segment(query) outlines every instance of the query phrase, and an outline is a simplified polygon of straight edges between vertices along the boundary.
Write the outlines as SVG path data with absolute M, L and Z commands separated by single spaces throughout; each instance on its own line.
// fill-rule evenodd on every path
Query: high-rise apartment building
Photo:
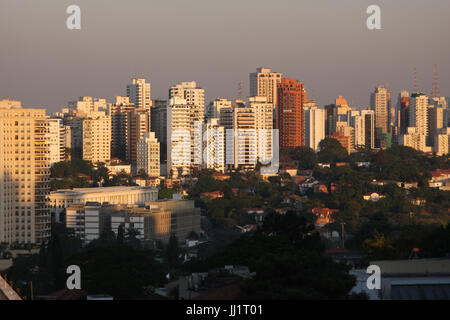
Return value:
M 228 129 L 232 129 L 233 127 L 233 119 L 234 107 L 237 105 L 242 105 L 245 103 L 241 100 L 236 100 L 231 103 L 231 106 L 223 106 L 220 108 L 219 117 L 219 125 L 223 126 L 226 130 Z
M 398 112 L 399 112 L 398 122 L 397 124 L 399 128 L 399 133 L 402 134 L 406 133 L 410 122 L 409 118 L 410 96 L 408 92 L 403 90 L 400 94 L 399 108 Z
M 155 133 L 155 137 L 160 143 L 160 162 L 164 164 L 167 160 L 167 100 L 154 100 L 153 105 L 151 109 L 151 131 Z
M 235 103 L 233 110 L 233 125 L 232 129 L 226 129 L 226 162 L 228 166 L 236 168 L 250 169 L 256 166 L 258 152 L 255 125 L 255 113 L 253 108 L 245 106 L 243 102 L 238 100 Z
M 436 136 L 441 129 L 445 129 L 447 127 L 444 123 L 444 119 L 445 109 L 443 106 L 438 105 L 429 105 L 428 108 L 428 121 L 429 139 L 430 145 L 434 145 L 434 140 Z
M 304 117 L 305 139 L 305 146 L 306 146 L 316 151 L 319 151 L 319 144 L 325 137 L 325 120 L 326 112 L 324 109 L 320 109 L 314 106 L 304 108 Z
M 198 87 L 196 81 L 192 81 L 190 82 L 183 82 L 180 84 L 172 86 L 169 90 L 169 99 L 176 97 L 183 99 L 185 99 L 187 104 L 192 105 L 194 113 L 198 113 L 197 117 L 203 119 L 204 119 L 205 109 L 205 92 L 203 88 Z
M 446 126 L 446 128 L 439 129 L 434 137 L 434 141 L 433 152 L 435 152 L 437 156 L 439 156 L 448 155 L 450 150 L 449 148 L 450 144 L 450 128 Z
M 172 177 L 178 177 L 186 175 L 189 173 L 194 162 L 193 155 L 194 145 L 194 119 L 191 113 L 191 105 L 187 104 L 187 100 L 177 97 L 175 97 L 170 99 L 169 105 L 167 111 L 167 174 Z
M 225 99 L 221 98 L 217 98 L 209 104 L 207 111 L 207 119 L 216 118 L 220 119 L 221 111 L 221 110 L 226 109 L 232 108 L 232 101 Z
M 151 84 L 147 82 L 142 78 L 133 78 L 130 84 L 127 85 L 127 96 L 130 102 L 132 102 L 136 108 L 148 109 L 152 106 L 151 93 Z
M 250 73 L 250 97 L 258 96 L 267 98 L 267 102 L 271 104 L 275 107 L 277 104 L 277 86 L 281 81 L 282 77 L 282 73 L 272 72 L 270 68 L 265 68 L 261 67 L 257 69 L 255 73 Z
M 107 163 L 111 160 L 111 116 L 103 116 L 101 117 L 83 119 L 83 159 L 91 162 L 94 164 L 98 162 Z
M 134 111 L 136 109 L 133 104 L 130 102 L 128 97 L 124 97 L 116 96 L 116 103 L 112 105 L 110 113 L 111 117 L 111 158 L 118 158 L 124 161 L 127 160 L 128 140 L 129 117 L 129 113 Z
M 386 143 L 387 135 L 391 134 L 390 122 L 391 124 L 391 100 L 390 93 L 387 87 L 382 86 L 378 86 L 372 94 L 371 97 L 371 107 L 375 114 L 376 145 L 378 147 L 385 147 Z
M 127 112 L 127 159 L 131 164 L 134 172 L 137 161 L 137 145 L 140 139 L 144 137 L 146 133 L 151 131 L 150 125 L 151 127 L 151 113 L 150 109 L 135 108 L 134 110 Z
M 371 98 L 372 108 L 375 112 L 375 128 L 381 128 L 381 133 L 385 134 L 390 132 L 389 124 L 390 122 L 390 107 L 391 103 L 390 94 L 388 88 L 381 86 L 377 86 Z
M 70 131 L 71 153 L 81 157 L 83 156 L 83 120 L 87 118 L 93 118 L 104 117 L 110 113 L 111 104 L 104 99 L 87 96 L 83 96 L 76 101 L 68 102 L 68 108 L 64 108 L 61 116 L 63 120 L 64 125 L 70 127 Z
M 63 124 L 63 120 L 56 118 L 49 118 L 48 120 L 49 124 L 49 128 L 48 132 L 47 137 L 49 144 L 49 160 L 50 166 L 58 162 L 64 161 L 66 157 L 67 140 L 71 137 L 66 138 L 67 129 Z M 70 149 L 70 143 L 69 146 Z
M 255 129 L 257 148 L 257 160 L 262 163 L 266 164 L 271 161 L 272 157 L 273 148 L 272 144 L 273 136 L 273 108 L 272 104 L 268 102 L 266 97 L 249 97 L 249 106 L 253 111 L 255 115 Z
M 352 110 L 350 106 L 349 107 L 346 100 L 340 95 L 336 100 L 336 104 L 326 106 L 325 109 L 327 112 L 327 126 L 326 131 L 330 134 L 337 131 L 337 127 L 349 125 L 350 120 L 349 115 Z
M 400 135 L 398 139 L 398 144 L 401 145 L 413 148 L 414 149 L 419 151 L 426 152 L 428 151 L 426 145 L 426 136 L 420 133 L 417 127 L 408 127 L 407 129 L 407 133 Z
M 15 101 L 3 100 L 0 104 L 0 242 L 10 243 L 29 243 L 40 244 L 47 240 L 50 234 L 50 228 L 51 224 L 49 211 L 46 205 L 46 197 L 49 191 L 49 144 L 48 137 L 49 123 L 44 109 L 31 109 L 21 108 L 19 102 Z
M 304 123 L 303 114 L 303 105 L 306 100 L 306 95 L 303 83 L 302 83 L 295 79 L 282 78 L 277 87 L 277 91 L 278 95 L 277 100 L 277 116 L 276 114 L 277 127 L 279 130 L 279 135 L 280 147 L 285 148 L 295 148 L 305 144 L 305 140 L 303 124 Z
M 428 113 L 429 99 L 425 94 L 421 93 L 412 94 L 411 100 L 411 104 L 409 110 L 410 121 L 409 124 L 410 127 L 416 127 L 416 133 L 427 137 L 429 133 L 428 128 Z
M 349 122 L 350 126 L 354 129 L 354 144 L 355 148 L 364 148 L 366 144 L 365 131 L 365 118 L 361 113 L 361 112 L 357 110 L 353 110 L 349 112 Z
M 375 147 L 375 112 L 372 110 L 362 110 L 361 112 L 361 116 L 364 117 L 364 130 L 365 142 L 364 144 L 366 148 L 370 149 L 374 149 Z
M 347 150 L 349 154 L 355 151 L 355 146 L 354 139 L 355 135 L 354 133 L 355 129 L 349 125 L 345 124 L 341 124 L 343 125 L 338 125 L 336 128 L 336 132 L 332 133 L 332 137 L 334 136 Z M 341 133 L 344 137 L 345 138 L 341 138 Z M 341 142 L 345 139 L 345 143 Z
M 109 111 L 111 104 L 106 101 L 106 99 L 100 98 L 95 98 L 88 96 L 82 96 L 76 101 L 72 101 L 68 103 L 68 109 L 63 109 L 64 113 L 67 113 L 79 117 L 95 117 L 99 116 L 106 115 Z
M 146 132 L 142 138 L 139 141 L 137 145 L 137 171 L 138 175 L 142 170 L 150 177 L 160 177 L 160 144 L 156 138 L 154 132 Z
M 196 136 L 195 127 L 203 124 L 205 116 L 204 89 L 197 87 L 196 81 L 184 82 L 170 88 L 169 93 L 170 100 L 167 112 L 167 174 L 176 177 L 183 176 L 191 172 L 194 167 L 198 167 L 201 158 L 201 137 Z
M 200 133 L 197 133 L 201 136 L 202 142 L 202 167 L 222 172 L 226 171 L 225 170 L 225 128 L 219 125 L 219 118 L 212 118 L 208 119 L 206 123 L 202 124 Z M 201 126 L 197 126 L 197 130 L 199 130 Z
M 64 117 L 63 121 L 65 125 L 69 128 L 70 136 L 70 148 L 72 153 L 82 157 L 83 141 L 83 118 L 75 116 L 69 115 Z

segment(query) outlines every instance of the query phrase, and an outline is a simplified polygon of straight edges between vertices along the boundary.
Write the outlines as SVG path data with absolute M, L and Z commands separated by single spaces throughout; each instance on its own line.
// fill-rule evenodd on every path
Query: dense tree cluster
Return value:
M 124 172 L 119 173 L 110 178 L 108 169 L 104 163 L 97 163 L 95 167 L 93 166 L 91 162 L 76 158 L 72 159 L 73 160 L 55 163 L 50 170 L 51 174 L 51 178 L 50 186 L 51 190 L 77 188 L 104 186 L 117 186 L 122 185 L 126 186 L 135 185 L 131 175 Z
M 335 262 L 329 257 L 324 254 L 324 247 L 318 235 L 310 232 L 315 228 L 307 223 L 306 219 L 298 216 L 293 212 L 289 212 L 285 215 L 269 215 L 260 229 L 256 233 L 244 236 L 230 244 L 225 249 L 209 259 L 191 262 L 185 266 L 188 271 L 202 271 L 227 265 L 241 265 L 248 266 L 250 270 L 256 272 L 256 276 L 251 280 L 246 281 L 241 287 L 241 298 L 246 299 L 344 299 L 349 298 L 349 292 L 355 284 L 355 278 L 348 274 L 349 266 Z

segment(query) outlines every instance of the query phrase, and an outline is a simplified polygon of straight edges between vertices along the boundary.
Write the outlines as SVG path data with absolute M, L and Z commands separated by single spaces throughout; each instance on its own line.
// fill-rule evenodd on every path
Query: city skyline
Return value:
M 413 69 L 417 68 L 419 89 L 430 95 L 433 78 L 433 65 L 437 63 L 442 95 L 448 95 L 450 83 L 449 45 L 443 41 L 450 24 L 446 17 L 450 4 L 444 1 L 380 3 L 382 15 L 382 30 L 370 31 L 365 27 L 367 0 L 346 8 L 346 0 L 336 4 L 328 1 L 326 6 L 309 1 L 294 4 L 286 0 L 276 5 L 266 1 L 239 3 L 231 2 L 214 4 L 200 0 L 188 5 L 182 2 L 173 3 L 172 9 L 160 1 L 151 5 L 137 2 L 111 5 L 101 1 L 94 3 L 78 1 L 82 14 L 81 30 L 69 30 L 65 27 L 66 9 L 71 1 L 61 1 L 57 5 L 44 0 L 37 6 L 28 1 L 15 1 L 0 5 L 0 37 L 5 48 L 0 54 L 0 97 L 22 100 L 24 106 L 44 107 L 53 113 L 80 96 L 104 97 L 111 102 L 115 95 L 125 95 L 125 87 L 131 77 L 145 77 L 152 85 L 152 99 L 167 99 L 167 88 L 176 83 L 195 80 L 205 91 L 207 102 L 219 97 L 234 99 L 238 94 L 238 82 L 244 82 L 244 97 L 249 95 L 248 74 L 258 67 L 268 67 L 288 78 L 295 78 L 303 82 L 309 95 L 321 107 L 332 102 L 339 95 L 346 97 L 351 106 L 370 106 L 370 94 L 377 85 L 387 85 L 395 98 L 401 90 L 413 91 Z M 270 46 L 261 46 L 268 38 L 273 42 Z M 282 8 L 288 2 L 290 6 L 289 13 Z M 6 31 L 13 25 L 16 30 L 13 34 Z M 182 32 L 187 23 L 189 32 Z M 186 16 L 177 13 L 186 11 Z

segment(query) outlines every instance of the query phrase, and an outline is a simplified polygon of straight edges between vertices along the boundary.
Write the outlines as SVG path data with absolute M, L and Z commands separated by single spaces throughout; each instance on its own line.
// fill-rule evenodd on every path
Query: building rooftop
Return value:
M 371 261 L 371 264 L 379 266 L 383 275 L 410 276 L 426 275 L 427 276 L 450 276 L 450 259 L 413 259 L 409 260 L 393 260 L 375 261 Z
M 128 192 L 133 190 L 152 189 L 156 189 L 155 187 L 151 187 L 131 186 L 115 186 L 111 187 L 107 187 L 87 188 L 83 188 L 65 189 L 57 190 L 50 193 L 53 194 L 79 194 L 96 193 L 105 192 L 103 193 L 112 192 Z

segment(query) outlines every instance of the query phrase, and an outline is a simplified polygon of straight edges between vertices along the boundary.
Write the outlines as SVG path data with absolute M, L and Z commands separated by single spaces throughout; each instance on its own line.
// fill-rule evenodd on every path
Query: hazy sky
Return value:
M 401 88 L 411 90 L 413 85 L 413 68 L 417 67 L 419 85 L 423 91 L 430 94 L 433 75 L 433 64 L 438 63 L 441 94 L 450 96 L 450 0 L 205 0 L 69 0 L 0 0 L 0 98 L 15 98 L 23 101 L 23 105 L 47 107 L 51 111 L 56 111 L 83 94 L 112 100 L 115 95 L 126 95 L 126 85 L 134 75 L 147 78 L 152 84 L 152 98 L 166 98 L 169 86 L 184 81 L 196 80 L 201 87 L 205 88 L 208 100 L 220 97 L 236 99 L 239 80 L 244 82 L 244 94 L 248 96 L 249 74 L 259 66 L 265 66 L 305 82 L 309 96 L 317 100 L 319 105 L 331 103 L 339 95 L 343 95 L 351 105 L 369 105 L 369 93 L 379 84 L 388 84 L 395 100 Z M 366 27 L 366 8 L 374 3 L 381 7 L 382 30 L 369 31 Z M 66 9 L 71 3 L 81 6 L 82 20 L 81 30 L 67 30 L 66 25 Z

